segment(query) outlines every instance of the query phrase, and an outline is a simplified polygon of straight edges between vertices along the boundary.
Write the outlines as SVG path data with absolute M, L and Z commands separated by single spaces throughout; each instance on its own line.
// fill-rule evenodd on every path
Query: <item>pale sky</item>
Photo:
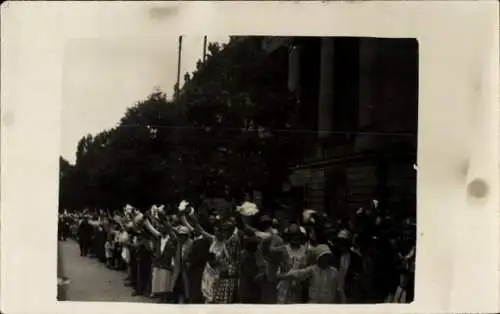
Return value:
M 146 32 L 145 37 L 125 37 L 108 39 L 104 38 L 86 39 L 75 39 L 69 40 L 65 50 L 62 125 L 62 156 L 74 164 L 77 143 L 79 139 L 89 133 L 94 135 L 105 129 L 113 128 L 124 114 L 127 108 L 144 99 L 153 91 L 155 87 L 159 87 L 171 97 L 177 76 L 178 33 L 173 32 L 169 34 L 167 29 L 165 35 L 161 37 L 149 37 Z M 203 36 L 184 36 L 183 41 L 181 72 L 181 82 L 186 72 L 191 72 L 195 69 L 196 63 L 202 56 L 203 46 Z M 230 36 L 208 36 L 208 42 L 227 42 Z

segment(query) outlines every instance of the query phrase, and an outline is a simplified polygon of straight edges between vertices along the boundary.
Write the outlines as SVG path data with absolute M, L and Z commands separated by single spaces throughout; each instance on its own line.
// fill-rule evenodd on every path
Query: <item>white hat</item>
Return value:
M 307 210 L 304 210 L 302 214 L 303 222 L 308 222 L 312 216 L 313 214 L 318 213 L 314 210 L 310 209 L 305 209 Z
M 190 230 L 185 226 L 179 226 L 177 229 L 177 233 L 181 234 L 182 235 L 186 235 L 190 234 Z
M 240 213 L 241 215 L 246 216 L 252 216 L 256 215 L 259 211 L 259 210 L 256 204 L 246 201 L 241 205 L 236 207 L 236 211 Z
M 180 212 L 182 212 L 186 210 L 186 209 L 190 204 L 190 203 L 184 200 L 182 200 L 179 205 L 178 208 Z

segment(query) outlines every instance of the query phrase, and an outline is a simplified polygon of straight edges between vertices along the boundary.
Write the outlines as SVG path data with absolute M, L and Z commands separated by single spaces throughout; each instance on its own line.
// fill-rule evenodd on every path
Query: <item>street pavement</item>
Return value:
M 124 280 L 126 276 L 124 272 L 108 269 L 105 265 L 90 257 L 81 257 L 80 254 L 78 244 L 71 239 L 66 241 L 60 241 L 59 244 L 64 276 L 70 280 L 66 292 L 66 300 L 71 301 L 92 301 L 107 302 L 111 301 L 118 302 L 132 302 L 151 303 L 152 301 L 148 298 L 139 296 L 133 297 L 131 288 L 124 285 Z

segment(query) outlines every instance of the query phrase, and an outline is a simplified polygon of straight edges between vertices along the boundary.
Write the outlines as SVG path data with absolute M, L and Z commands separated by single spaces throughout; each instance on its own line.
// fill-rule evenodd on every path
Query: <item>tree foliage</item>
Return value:
M 164 93 L 157 91 L 127 110 L 117 127 L 97 134 L 86 136 L 79 140 L 74 167 L 61 158 L 61 207 L 78 209 L 87 207 L 112 209 L 127 203 L 141 207 L 156 203 L 176 202 L 183 198 L 196 199 L 204 196 L 240 199 L 253 190 L 258 190 L 274 198 L 279 195 L 283 183 L 287 178 L 290 166 L 296 164 L 307 146 L 295 123 L 297 103 L 287 89 L 287 61 L 286 49 L 271 56 L 261 49 L 259 38 L 248 38 L 244 40 L 231 40 L 225 47 L 212 42 L 208 47 L 208 55 L 205 63 L 198 62 L 196 70 L 191 74 L 186 74 L 184 86 L 174 100 L 168 100 Z

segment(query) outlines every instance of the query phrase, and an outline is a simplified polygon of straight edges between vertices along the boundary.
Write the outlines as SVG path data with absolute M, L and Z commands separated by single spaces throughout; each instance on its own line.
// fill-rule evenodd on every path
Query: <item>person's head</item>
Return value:
M 301 246 L 304 242 L 305 235 L 297 224 L 291 224 L 287 229 L 286 233 L 288 237 L 290 245 L 291 246 L 296 248 Z
M 225 220 L 221 225 L 221 231 L 224 238 L 225 239 L 226 239 L 230 238 L 233 234 L 235 230 L 235 226 L 233 222 L 229 220 Z
M 180 224 L 180 219 L 178 215 L 176 214 L 172 214 L 170 217 L 171 224 L 175 226 L 176 225 Z
M 331 264 L 332 253 L 330 249 L 327 245 L 323 244 L 316 246 L 316 262 L 318 266 L 322 269 L 324 269 L 328 268 Z
M 264 231 L 268 230 L 273 227 L 273 221 L 270 216 L 266 215 L 264 215 L 260 217 L 259 222 L 259 226 L 262 231 Z
M 350 249 L 352 241 L 352 238 L 350 233 L 347 229 L 343 229 L 338 233 L 337 238 L 337 242 L 338 246 L 341 251 L 346 251 Z
M 216 213 L 212 211 L 209 215 L 208 217 L 208 221 L 211 226 L 213 226 L 216 222 Z
M 280 223 L 279 219 L 275 217 L 275 218 L 272 219 L 272 227 L 276 229 L 279 229 L 280 227 Z
M 188 228 L 184 226 L 180 226 L 177 231 L 179 239 L 179 240 L 181 243 L 185 243 L 189 238 L 190 234 L 190 232 Z

